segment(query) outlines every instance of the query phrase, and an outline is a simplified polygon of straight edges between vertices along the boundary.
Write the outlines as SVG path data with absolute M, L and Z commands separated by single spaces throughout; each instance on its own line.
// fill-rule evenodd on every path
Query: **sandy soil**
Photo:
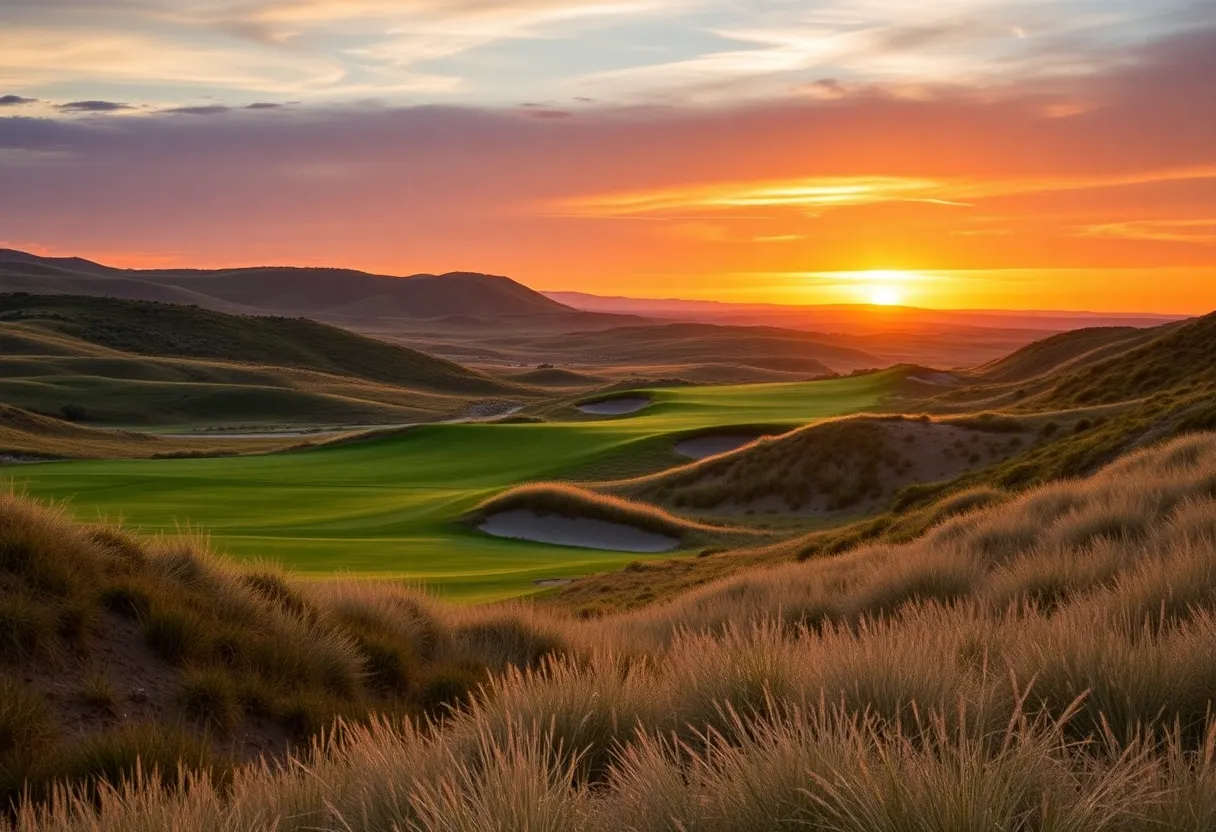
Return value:
M 701 436 L 681 441 L 676 444 L 674 449 L 677 454 L 690 459 L 699 460 L 737 450 L 756 441 L 761 437 L 757 435 L 739 435 L 722 434 Z
M 1013 436 L 982 432 L 950 425 L 909 420 L 880 423 L 902 458 L 911 464 L 900 472 L 884 465 L 879 474 L 882 497 L 865 500 L 844 510 L 850 514 L 863 514 L 884 508 L 899 489 L 911 484 L 949 481 L 967 472 L 981 469 L 1026 450 L 1027 437 L 1016 436 L 1017 445 L 1011 443 Z M 809 500 L 799 508 L 791 509 L 782 494 L 773 494 L 749 502 L 727 501 L 713 510 L 715 514 L 731 516 L 758 515 L 833 517 L 840 513 L 829 508 L 831 497 L 826 494 L 812 494 Z
M 625 397 L 578 405 L 577 409 L 585 414 L 609 416 L 625 415 L 639 412 L 652 404 L 651 399 L 639 396 Z
M 528 509 L 517 509 L 492 515 L 478 526 L 478 530 L 493 536 L 581 548 L 642 553 L 660 553 L 674 550 L 680 545 L 677 539 L 622 524 L 586 518 L 569 518 L 551 514 L 544 516 Z

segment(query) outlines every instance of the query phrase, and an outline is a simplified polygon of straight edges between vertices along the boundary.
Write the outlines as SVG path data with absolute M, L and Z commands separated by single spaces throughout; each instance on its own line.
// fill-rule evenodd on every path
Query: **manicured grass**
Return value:
M 10 473 L 16 488 L 34 497 L 64 499 L 82 519 L 103 515 L 148 532 L 174 531 L 187 527 L 210 534 L 216 548 L 240 559 L 269 558 L 305 574 L 353 573 L 400 577 L 420 582 L 449 596 L 483 601 L 535 591 L 535 581 L 623 567 L 638 556 L 494 539 L 461 525 L 458 518 L 481 501 L 519 482 L 570 477 L 631 455 L 653 453 L 656 437 L 709 427 L 759 423 L 795 425 L 874 407 L 898 380 L 895 371 L 861 377 L 810 383 L 649 390 L 655 404 L 635 416 L 575 423 L 431 425 L 364 441 L 264 457 L 202 459 L 64 462 L 24 466 Z

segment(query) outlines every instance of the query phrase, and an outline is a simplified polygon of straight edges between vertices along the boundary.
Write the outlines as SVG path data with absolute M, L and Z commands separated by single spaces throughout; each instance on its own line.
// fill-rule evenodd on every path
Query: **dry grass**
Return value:
M 591 622 L 551 619 L 533 610 L 448 610 L 394 589 L 382 599 L 371 586 L 326 588 L 306 596 L 330 617 L 352 602 L 368 631 L 409 633 L 447 656 L 501 654 L 503 670 L 441 724 L 386 718 L 343 723 L 288 769 L 250 765 L 214 775 L 205 770 L 166 790 L 161 772 L 92 793 L 60 789 L 49 803 L 28 803 L 15 818 L 18 830 L 489 830 L 1078 830 L 1208 830 L 1216 827 L 1216 546 L 1216 438 L 1200 435 L 1130 456 L 1087 480 L 1067 482 L 952 513 L 912 545 L 876 547 L 750 573 L 716 583 L 664 606 Z M 270 593 L 288 597 L 303 590 L 287 582 Z
M 190 759 L 221 771 L 242 758 L 264 754 L 282 758 L 290 744 L 305 744 L 341 716 L 358 722 L 384 714 L 435 717 L 469 700 L 488 677 L 510 666 L 533 667 L 546 656 L 570 650 L 561 632 L 518 610 L 445 611 L 425 597 L 387 583 L 297 580 L 270 566 L 237 567 L 208 553 L 204 541 L 189 539 L 138 540 L 115 528 L 79 525 L 60 511 L 9 494 L 0 497 L 0 674 L 6 705 L 0 712 L 0 802 L 16 798 L 25 781 L 37 795 L 55 779 L 131 775 L 142 751 L 189 745 L 201 750 Z M 156 740 L 161 727 L 182 739 Z

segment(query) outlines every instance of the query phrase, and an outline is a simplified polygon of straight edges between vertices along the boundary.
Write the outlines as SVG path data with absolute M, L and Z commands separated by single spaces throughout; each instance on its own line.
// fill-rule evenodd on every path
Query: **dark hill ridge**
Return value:
M 114 350 L 142 356 L 193 358 L 305 369 L 431 391 L 483 395 L 519 392 L 518 388 L 452 362 L 422 352 L 302 318 L 246 317 L 193 307 L 152 302 L 63 295 L 0 294 L 0 327 L 5 323 L 35 324 L 43 329 Z
M 262 267 L 215 270 L 137 270 L 112 268 L 78 258 L 46 258 L 22 252 L 0 249 L 0 292 L 91 295 L 195 304 L 223 311 L 310 315 L 374 316 L 380 318 L 431 319 L 454 315 L 498 317 L 581 314 L 506 277 L 460 272 L 441 275 L 417 275 L 404 278 L 333 268 Z

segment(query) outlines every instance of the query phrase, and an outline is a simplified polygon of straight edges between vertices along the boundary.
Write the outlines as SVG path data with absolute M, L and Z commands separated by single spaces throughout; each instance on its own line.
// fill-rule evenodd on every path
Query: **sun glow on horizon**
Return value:
M 870 295 L 870 300 L 873 305 L 882 306 L 893 306 L 897 305 L 901 302 L 902 298 L 898 290 L 890 286 L 877 286 L 872 289 Z
M 870 305 L 887 307 L 899 305 L 905 301 L 907 284 L 916 281 L 920 276 L 915 273 L 897 270 L 872 270 L 854 274 L 855 279 L 862 281 L 864 285 L 858 287 L 861 298 Z

